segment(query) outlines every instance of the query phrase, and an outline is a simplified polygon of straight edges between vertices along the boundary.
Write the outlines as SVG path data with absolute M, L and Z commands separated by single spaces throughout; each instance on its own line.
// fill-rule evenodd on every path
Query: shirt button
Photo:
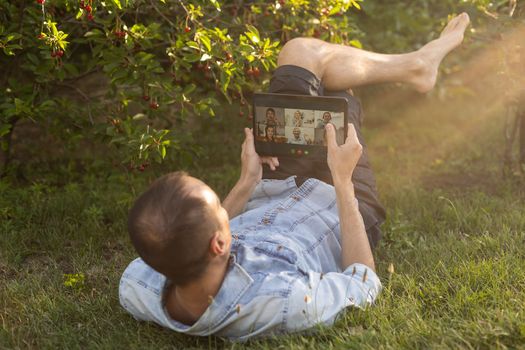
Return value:
M 270 220 L 266 218 L 265 217 L 262 221 L 263 224 L 268 225 L 270 222 Z

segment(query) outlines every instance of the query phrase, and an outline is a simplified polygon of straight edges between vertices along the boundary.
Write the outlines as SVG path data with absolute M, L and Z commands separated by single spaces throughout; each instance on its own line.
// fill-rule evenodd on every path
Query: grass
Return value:
M 382 198 L 388 209 L 388 220 L 383 227 L 384 238 L 376 254 L 378 272 L 385 287 L 375 306 L 366 310 L 347 310 L 333 328 L 320 329 L 312 335 L 292 335 L 276 339 L 255 340 L 245 344 L 230 343 L 214 337 L 198 338 L 181 335 L 150 324 L 136 322 L 119 306 L 117 291 L 120 274 L 135 254 L 128 240 L 125 225 L 127 209 L 134 197 L 145 185 L 142 180 L 130 182 L 120 174 L 107 170 L 94 175 L 74 176 L 66 186 L 55 186 L 44 178 L 29 186 L 17 186 L 5 180 L 0 185 L 0 348 L 122 348 L 159 349 L 168 348 L 293 349 L 316 348 L 338 349 L 387 348 L 466 348 L 470 349 L 525 348 L 525 236 L 524 187 L 521 179 L 502 179 L 500 174 L 503 120 L 501 104 L 480 107 L 477 99 L 468 97 L 448 100 L 446 108 L 436 96 L 426 98 L 400 94 L 379 106 L 369 101 L 366 135 Z M 241 137 L 236 119 L 225 117 L 202 126 L 201 133 L 209 135 L 204 146 L 209 158 L 196 163 L 189 171 L 207 181 L 223 196 L 238 174 L 238 156 Z M 69 274 L 83 274 L 76 283 Z M 388 273 L 388 264 L 394 264 L 395 273 Z

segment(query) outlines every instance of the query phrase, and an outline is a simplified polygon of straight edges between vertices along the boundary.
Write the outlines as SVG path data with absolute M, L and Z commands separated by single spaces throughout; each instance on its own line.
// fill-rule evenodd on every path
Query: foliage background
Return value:
M 506 11 L 513 1 L 491 2 L 487 0 L 405 1 L 396 2 L 380 1 L 328 0 L 324 1 L 282 0 L 274 2 L 258 1 L 221 1 L 109 0 L 34 0 L 14 1 L 0 0 L 0 46 L 3 50 L 0 60 L 4 72 L 0 80 L 0 124 L 2 175 L 18 173 L 17 178 L 27 177 L 28 159 L 36 159 L 45 162 L 67 158 L 83 166 L 94 163 L 93 151 L 124 171 L 141 172 L 152 163 L 161 163 L 166 156 L 174 167 L 185 167 L 204 156 L 199 138 L 195 139 L 193 126 L 226 111 L 239 116 L 243 125 L 250 124 L 250 92 L 266 89 L 280 46 L 293 37 L 310 36 L 378 51 L 393 53 L 416 49 L 435 36 L 450 14 L 466 11 L 485 29 L 486 15 Z M 235 133 L 240 129 L 233 127 L 231 131 Z

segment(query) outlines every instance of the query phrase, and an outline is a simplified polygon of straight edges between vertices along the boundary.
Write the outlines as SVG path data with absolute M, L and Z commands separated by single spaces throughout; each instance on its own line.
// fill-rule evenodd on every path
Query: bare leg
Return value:
M 294 65 L 302 67 L 312 72 L 321 79 L 324 86 L 330 90 L 346 90 L 353 87 L 377 83 L 394 82 L 410 83 L 420 92 L 426 92 L 432 89 L 435 84 L 439 65 L 445 56 L 462 42 L 465 30 L 469 23 L 469 16 L 464 12 L 450 21 L 441 34 L 440 38 L 433 40 L 417 51 L 404 54 L 387 55 L 374 53 L 347 46 L 327 43 L 318 39 L 308 38 L 299 38 L 289 41 L 283 48 L 279 56 L 278 65 Z

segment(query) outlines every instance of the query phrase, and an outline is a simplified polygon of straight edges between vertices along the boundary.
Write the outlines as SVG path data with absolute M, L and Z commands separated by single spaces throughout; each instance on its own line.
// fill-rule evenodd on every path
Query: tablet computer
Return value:
M 347 134 L 348 114 L 348 101 L 341 97 L 277 94 L 267 93 L 255 93 L 253 97 L 253 109 L 254 113 L 253 124 L 256 151 L 259 155 L 272 156 L 304 157 L 320 159 L 326 159 L 327 152 L 326 143 L 326 136 L 324 127 L 329 123 L 333 124 L 336 129 L 337 144 L 343 144 Z

